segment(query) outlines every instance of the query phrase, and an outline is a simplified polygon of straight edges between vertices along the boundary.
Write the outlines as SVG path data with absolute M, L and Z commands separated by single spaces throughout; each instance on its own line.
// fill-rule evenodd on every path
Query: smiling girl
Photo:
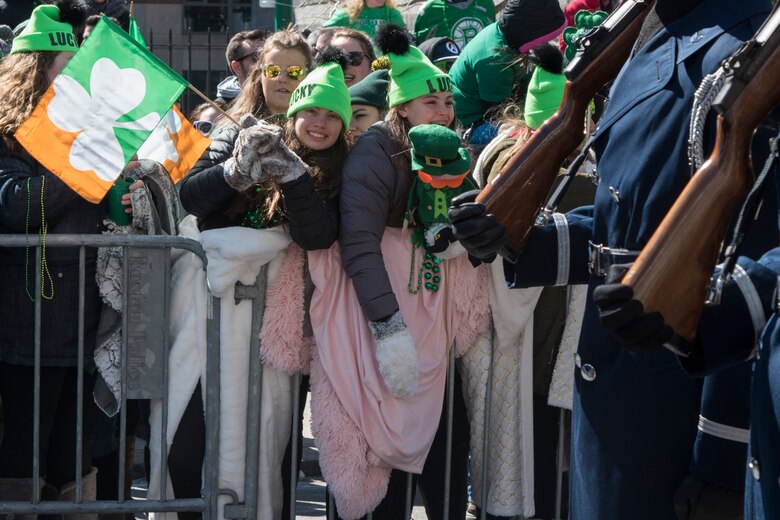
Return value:
M 298 79 L 288 98 L 291 104 L 283 110 L 289 119 L 281 128 L 255 119 L 251 113 L 242 115 L 240 129 L 237 125 L 224 126 L 201 158 L 181 183 L 180 196 L 184 208 L 197 218 L 197 227 L 203 237 L 215 237 L 208 230 L 220 229 L 219 234 L 243 237 L 225 246 L 269 248 L 282 236 L 283 245 L 271 251 L 280 258 L 281 267 L 268 269 L 269 294 L 274 293 L 276 280 L 289 273 L 283 302 L 267 299 L 264 322 L 274 323 L 276 340 L 281 336 L 303 338 L 303 311 L 308 306 L 304 294 L 303 251 L 329 248 L 338 236 L 338 192 L 342 168 L 347 154 L 346 131 L 352 113 L 343 72 L 348 60 L 341 51 L 327 49 L 318 56 L 321 65 Z M 258 518 L 282 518 L 282 487 L 290 481 L 281 477 L 282 465 L 291 427 L 292 386 L 291 377 L 300 367 L 281 366 L 264 358 L 263 385 L 273 380 L 273 391 L 264 392 L 262 407 L 263 424 L 270 425 L 263 444 Z M 176 498 L 200 497 L 204 425 L 201 391 L 196 388 L 186 407 L 169 452 L 170 474 Z M 234 307 L 223 306 L 223 328 L 236 334 L 248 332 L 252 322 L 245 319 L 224 323 L 225 317 Z M 224 381 L 246 380 L 245 363 L 222 374 Z M 233 349 L 239 357 L 249 350 L 248 341 L 223 342 L 222 350 Z M 299 343 L 289 344 L 288 357 L 297 358 L 304 347 Z M 221 428 L 244 428 L 236 418 L 222 421 Z M 289 308 L 296 297 L 300 299 L 299 311 Z M 247 255 L 239 249 L 235 257 L 244 259 Z M 223 403 L 229 403 L 230 399 L 223 389 Z M 290 65 L 278 57 L 275 64 Z M 290 239 L 299 247 L 287 247 Z M 270 319 L 274 312 L 283 314 Z M 270 68 L 267 60 L 260 63 Z
M 340 202 L 340 262 L 317 252 L 309 255 L 312 278 L 318 288 L 312 300 L 311 314 L 322 370 L 312 366 L 312 414 L 323 473 L 342 517 L 354 518 L 372 511 L 374 520 L 402 518 L 405 507 L 408 473 L 419 482 L 429 519 L 445 519 L 442 490 L 445 444 L 443 409 L 445 383 L 449 349 L 459 334 L 473 325 L 462 309 L 472 308 L 463 296 L 476 273 L 463 255 L 450 260 L 428 259 L 401 228 L 415 171 L 411 168 L 408 133 L 412 127 L 430 123 L 455 128 L 455 117 L 449 78 L 410 43 L 401 27 L 391 26 L 381 31 L 376 40 L 390 61 L 389 111 L 385 120 L 370 127 L 355 144 L 344 166 Z M 329 384 L 348 415 L 371 451 L 362 464 L 331 460 L 345 448 L 339 445 L 339 438 L 353 438 L 346 434 L 324 435 L 327 412 L 314 407 Z M 451 518 L 466 516 L 465 472 L 468 431 L 460 385 L 456 377 L 455 435 L 449 510 Z M 434 290 L 421 285 L 423 262 L 430 264 L 431 275 L 443 280 Z M 384 487 L 372 487 L 379 480 L 375 472 L 364 478 L 362 468 L 379 466 L 385 471 Z M 361 482 L 359 492 L 346 493 L 347 482 Z M 344 269 L 332 270 L 334 263 Z

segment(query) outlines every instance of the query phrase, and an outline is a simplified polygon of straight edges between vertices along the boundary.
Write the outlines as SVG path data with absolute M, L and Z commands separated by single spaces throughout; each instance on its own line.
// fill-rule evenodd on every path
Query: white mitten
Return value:
M 407 327 L 399 311 L 397 311 L 384 321 L 369 321 L 369 327 L 375 339 L 377 347 L 376 356 L 380 372 L 387 387 L 395 397 L 406 397 L 414 394 L 417 390 L 419 375 L 419 367 L 416 349 Z

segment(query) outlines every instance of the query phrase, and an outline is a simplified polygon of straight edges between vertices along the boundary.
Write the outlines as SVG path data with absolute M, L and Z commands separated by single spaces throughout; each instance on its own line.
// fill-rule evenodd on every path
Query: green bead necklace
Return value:
M 410 294 L 416 295 L 423 286 L 428 290 L 432 292 L 438 292 L 442 285 L 441 270 L 441 265 L 442 259 L 429 252 L 425 252 L 422 264 L 415 277 L 416 265 L 416 251 L 417 247 L 413 246 L 411 260 L 409 280 L 407 287 Z M 417 279 L 416 288 L 412 288 L 415 278 Z

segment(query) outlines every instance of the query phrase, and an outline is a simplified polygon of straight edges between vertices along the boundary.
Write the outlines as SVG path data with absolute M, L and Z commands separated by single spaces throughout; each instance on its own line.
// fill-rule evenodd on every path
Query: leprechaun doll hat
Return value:
M 40 5 L 33 10 L 30 18 L 25 28 L 13 41 L 10 54 L 22 52 L 41 51 L 47 51 L 58 52 L 62 51 L 75 52 L 79 49 L 74 32 L 74 27 L 81 27 L 86 19 L 86 8 L 83 2 L 76 0 L 66 0 L 51 4 Z
M 452 91 L 452 86 L 448 75 L 433 64 L 418 48 L 411 45 L 410 35 L 402 28 L 392 24 L 385 25 L 377 32 L 376 41 L 378 47 L 389 59 L 390 67 L 389 107 L 394 107 L 422 96 L 438 92 Z
M 350 96 L 344 77 L 344 70 L 348 65 L 348 57 L 343 50 L 333 47 L 327 47 L 317 55 L 316 66 L 301 82 L 291 95 L 287 117 L 291 117 L 301 110 L 308 108 L 323 108 L 338 114 L 344 125 L 344 130 L 348 129 L 352 115 Z
M 433 124 L 423 124 L 415 126 L 409 130 L 408 137 L 412 146 L 411 155 L 411 165 L 414 170 L 419 170 L 429 175 L 435 176 L 446 175 L 460 175 L 468 172 L 471 162 L 470 156 L 467 150 L 461 146 L 461 141 L 456 132 L 444 126 Z

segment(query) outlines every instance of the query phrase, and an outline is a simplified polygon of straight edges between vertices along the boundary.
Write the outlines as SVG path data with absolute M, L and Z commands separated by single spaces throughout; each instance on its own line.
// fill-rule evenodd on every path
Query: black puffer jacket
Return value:
M 46 169 L 18 145 L 10 151 L 0 139 L 0 234 L 29 234 L 30 248 L 0 248 L 0 271 L 4 280 L 0 284 L 0 300 L 3 306 L 0 312 L 0 362 L 32 366 L 34 359 L 35 306 L 26 293 L 35 294 L 35 248 L 42 222 L 42 205 L 48 234 L 97 234 L 101 232 L 103 219 L 107 216 L 105 203 L 93 204 L 82 198 Z M 43 366 L 75 366 L 77 358 L 79 275 L 79 248 L 46 247 L 45 256 L 51 279 L 44 273 L 46 293 L 53 292 L 53 299 L 42 299 L 42 342 L 41 357 Z M 85 358 L 92 358 L 100 306 L 100 299 L 95 279 L 96 249 L 86 248 L 85 318 Z
M 196 216 L 200 230 L 215 229 L 241 225 L 244 216 L 232 217 L 226 214 L 226 210 L 239 193 L 225 181 L 223 163 L 232 156 L 234 146 L 238 133 L 238 128 L 233 125 L 224 129 L 214 140 L 181 183 L 180 194 L 182 204 L 186 211 Z M 338 199 L 323 200 L 315 188 L 314 181 L 307 173 L 296 180 L 281 184 L 285 222 L 294 241 L 305 250 L 326 249 L 334 243 L 338 236 Z

